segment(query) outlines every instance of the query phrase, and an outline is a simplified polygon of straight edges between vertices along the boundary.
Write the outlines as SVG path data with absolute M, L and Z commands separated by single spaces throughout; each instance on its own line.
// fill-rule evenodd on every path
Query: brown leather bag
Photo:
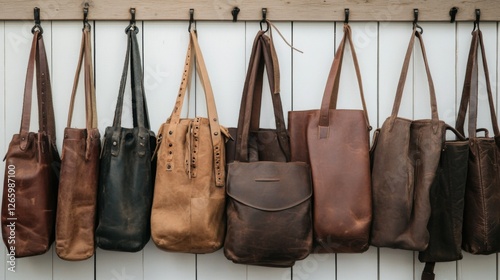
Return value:
M 255 116 L 250 114 L 256 105 L 260 106 L 261 90 L 253 90 L 262 86 L 263 67 L 265 63 L 268 73 L 273 73 L 278 69 L 277 58 L 271 39 L 259 30 L 254 42 L 242 99 L 239 122 L 235 161 L 228 165 L 227 192 L 228 197 L 227 214 L 227 231 L 224 247 L 224 253 L 226 257 L 236 263 L 265 266 L 292 267 L 296 260 L 305 259 L 312 249 L 312 230 L 311 201 L 312 191 L 310 173 L 308 165 L 301 162 L 284 162 L 262 161 L 260 147 L 266 147 L 271 154 L 280 155 L 277 159 L 290 152 L 288 148 L 283 151 L 283 147 L 289 147 L 288 143 L 281 146 L 276 138 L 266 143 L 272 143 L 275 150 L 269 150 L 270 145 L 259 146 L 257 138 L 251 138 L 251 124 L 258 126 L 253 132 L 259 132 L 258 121 Z M 279 76 L 268 74 L 274 101 L 280 100 L 278 89 Z M 276 125 L 282 125 L 283 116 L 281 102 L 274 102 L 275 113 L 279 114 Z M 283 136 L 286 143 L 288 136 L 285 128 L 282 134 L 268 131 L 266 135 Z
M 195 31 L 191 30 L 183 77 L 175 106 L 170 118 L 159 128 L 157 146 L 157 168 L 151 220 L 151 230 L 153 242 L 160 248 L 169 251 L 192 253 L 208 253 L 216 251 L 222 247 L 225 234 L 225 141 L 227 134 L 226 130 L 219 124 L 215 102 L 207 71 L 197 39 Z M 186 118 L 180 119 L 181 110 L 190 79 L 194 56 L 197 58 L 197 72 L 200 76 L 205 93 L 209 118 L 199 117 L 192 119 Z
M 379 132 L 373 150 L 372 184 L 373 188 L 373 222 L 371 234 L 371 244 L 378 247 L 387 247 L 411 250 L 422 251 L 427 248 L 429 240 L 429 234 L 427 226 L 431 212 L 431 208 L 429 196 L 430 188 L 435 178 L 443 145 L 443 134 L 445 130 L 445 123 L 439 120 L 434 86 L 428 64 L 423 41 L 420 33 L 414 29 L 409 43 L 398 86 L 391 116 L 387 118 Z M 419 38 L 429 85 L 432 119 L 412 120 L 397 117 L 401 101 L 411 55 L 413 49 L 415 37 Z
M 351 27 L 345 23 L 343 38 L 339 46 L 329 74 L 320 110 L 296 111 L 288 112 L 291 152 L 292 161 L 303 161 L 311 164 L 314 194 L 313 206 L 315 252 L 330 253 L 365 252 L 369 247 L 369 240 L 372 212 L 369 142 L 369 134 L 370 126 L 368 120 L 359 67 L 351 36 Z M 341 110 L 336 108 L 339 87 L 340 75 L 346 42 L 350 43 L 358 81 L 363 110 Z
M 500 168 L 498 164 L 500 160 L 500 132 L 494 106 L 494 101 L 490 82 L 485 50 L 481 31 L 478 29 L 473 32 L 461 102 L 456 124 L 457 130 L 463 133 L 467 107 L 469 107 L 469 115 L 468 130 L 470 147 L 469 152 L 467 182 L 465 193 L 465 199 L 462 248 L 466 251 L 473 254 L 492 254 L 500 251 Z M 486 86 L 492 124 L 494 132 L 494 137 L 489 137 L 487 129 L 476 129 L 477 124 L 478 102 L 478 47 L 481 48 L 482 59 L 486 81 Z M 477 132 L 485 132 L 485 137 L 478 137 Z
M 62 152 L 62 158 L 56 221 L 56 234 L 55 247 L 57 255 L 61 258 L 67 260 L 83 260 L 91 257 L 94 253 L 94 235 L 96 215 L 96 204 L 98 183 L 100 146 L 100 135 L 97 125 L 96 101 L 94 85 L 91 47 L 90 26 L 86 25 L 83 30 L 81 47 L 78 64 L 73 86 L 68 117 L 67 127 L 65 128 Z M 86 129 L 71 128 L 71 124 L 76 93 L 82 62 L 84 66 L 86 117 Z
M 14 135 L 11 141 L 7 152 L 2 203 L 2 233 L 8 256 L 23 257 L 39 255 L 48 251 L 54 239 L 54 232 L 58 181 L 60 161 L 56 145 L 55 130 L 55 123 L 48 64 L 41 30 L 35 30 L 27 70 L 20 133 Z M 29 132 L 30 124 L 33 80 L 35 67 L 35 62 L 37 71 L 37 89 L 39 120 L 39 133 Z

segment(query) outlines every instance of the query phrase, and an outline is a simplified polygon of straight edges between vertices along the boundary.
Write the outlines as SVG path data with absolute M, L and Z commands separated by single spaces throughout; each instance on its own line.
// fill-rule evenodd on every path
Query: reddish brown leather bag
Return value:
M 97 125 L 96 101 L 94 85 L 91 47 L 90 26 L 86 25 L 83 30 L 82 41 L 76 74 L 72 92 L 67 125 L 64 134 L 61 169 L 58 197 L 58 204 L 56 220 L 56 234 L 55 247 L 57 255 L 61 258 L 67 260 L 82 260 L 91 257 L 94 253 L 94 235 L 96 215 L 96 201 L 98 184 L 100 145 L 100 135 Z M 84 66 L 86 117 L 86 129 L 71 128 L 71 124 L 76 92 L 83 61 Z
M 468 133 L 469 137 L 469 152 L 467 182 L 465 192 L 465 198 L 462 248 L 466 251 L 473 254 L 489 254 L 500 252 L 500 169 L 500 132 L 494 106 L 494 101 L 490 82 L 485 50 L 481 31 L 478 29 L 473 32 L 460 108 L 456 123 L 457 130 L 463 133 L 466 113 L 469 107 Z M 478 48 L 481 48 L 482 59 L 486 81 L 486 86 L 492 124 L 495 136 L 489 137 L 487 129 L 477 129 L 478 95 Z M 481 131 L 485 133 L 485 137 L 480 137 L 476 134 Z
M 225 234 L 225 142 L 228 132 L 219 124 L 215 101 L 207 71 L 195 31 L 191 30 L 183 77 L 175 106 L 169 118 L 160 128 L 158 133 L 156 178 L 151 218 L 151 229 L 152 239 L 159 248 L 169 251 L 192 253 L 208 253 L 216 251 L 222 247 Z M 205 93 L 207 105 L 208 117 L 180 118 L 186 91 L 189 83 L 195 55 L 197 59 L 196 64 L 197 72 L 200 76 Z
M 55 124 L 48 64 L 41 30 L 35 30 L 29 59 L 25 86 L 21 125 L 19 134 L 15 134 L 10 142 L 6 157 L 6 166 L 2 204 L 2 233 L 8 256 L 23 257 L 38 255 L 48 251 L 54 239 L 54 232 L 58 181 L 60 162 L 55 140 Z M 34 78 L 35 62 L 37 71 L 37 89 L 39 120 L 39 133 L 29 132 L 30 124 L 33 80 Z
M 371 233 L 371 244 L 378 247 L 387 247 L 411 250 L 422 251 L 427 248 L 429 240 L 429 233 L 427 227 L 431 211 L 429 193 L 437 171 L 444 139 L 445 123 L 439 120 L 434 86 L 428 64 L 424 45 L 420 33 L 414 28 L 408 47 L 398 86 L 391 116 L 384 122 L 373 147 L 373 166 L 372 170 L 373 200 L 373 223 Z M 414 43 L 416 36 L 420 42 L 429 85 L 432 119 L 410 120 L 397 117 L 400 105 Z
M 345 24 L 344 29 L 344 35 L 338 49 L 329 74 L 320 110 L 292 111 L 288 113 L 292 161 L 303 161 L 311 164 L 314 193 L 313 207 L 315 252 L 330 253 L 365 252 L 369 247 L 369 237 L 372 213 L 369 144 L 369 133 L 370 127 L 367 114 L 358 62 L 352 41 L 350 25 Z M 346 42 L 350 43 L 358 81 L 363 110 L 342 110 L 336 108 L 339 88 L 340 75 Z

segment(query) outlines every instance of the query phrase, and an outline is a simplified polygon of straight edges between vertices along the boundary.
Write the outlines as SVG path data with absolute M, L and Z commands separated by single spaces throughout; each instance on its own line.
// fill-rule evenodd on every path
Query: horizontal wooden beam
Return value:
M 176 0 L 146 0 L 140 1 L 123 0 L 0 0 L 0 20 L 33 20 L 33 7 L 40 7 L 42 20 L 77 20 L 82 19 L 82 11 L 85 1 L 90 5 L 89 20 L 126 20 L 130 19 L 129 8 L 136 7 L 136 20 L 189 20 L 189 8 L 195 9 L 194 20 L 220 20 L 227 21 L 232 20 L 231 12 L 235 6 L 240 9 L 238 20 L 247 21 L 262 20 L 262 8 L 267 8 L 269 19 L 277 21 L 344 21 L 344 8 L 350 8 L 350 21 L 413 21 L 413 8 L 419 8 L 419 21 L 450 21 L 449 11 L 453 7 L 458 7 L 457 21 L 471 21 L 475 19 L 475 9 L 481 9 L 481 21 L 500 21 L 500 0 L 494 0 L 254 0 L 250 1 L 236 0 L 194 0 L 190 1 Z

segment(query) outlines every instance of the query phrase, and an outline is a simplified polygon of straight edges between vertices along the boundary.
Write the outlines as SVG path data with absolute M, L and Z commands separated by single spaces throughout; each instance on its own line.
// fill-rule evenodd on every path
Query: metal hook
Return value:
M 194 9 L 190 9 L 189 11 L 190 15 L 189 25 L 188 30 L 189 33 L 191 30 L 192 23 L 194 23 Z
M 262 24 L 264 23 L 266 24 L 266 28 L 264 32 L 267 32 L 269 29 L 269 23 L 267 21 L 267 8 L 262 8 L 262 20 L 260 22 L 260 29 L 263 30 Z
M 423 34 L 423 29 L 418 23 L 419 11 L 418 9 L 414 9 L 414 15 L 413 28 L 416 29 L 420 29 L 419 33 L 422 34 Z
M 348 24 L 349 22 L 349 15 L 350 13 L 349 8 L 347 8 L 343 11 L 345 12 L 345 17 L 344 24 Z
M 237 7 L 234 7 L 231 13 L 233 17 L 233 22 L 237 22 L 237 18 L 240 11 L 241 10 Z
M 83 20 L 83 24 L 84 30 L 87 26 L 90 30 L 91 27 L 88 21 L 89 4 L 89 3 L 86 2 L 84 5 L 83 12 L 84 17 Z
M 475 9 L 475 12 L 476 18 L 474 22 L 474 24 L 473 33 L 476 29 L 476 27 L 479 31 L 480 14 L 480 9 Z
M 456 15 L 458 11 L 458 8 L 456 7 L 452 7 L 449 12 L 449 14 L 451 18 L 450 23 L 454 23 L 456 18 Z
M 131 19 L 129 24 L 130 25 L 126 27 L 125 32 L 126 33 L 127 33 L 131 30 L 134 30 L 136 34 L 140 31 L 136 25 L 136 19 L 135 17 L 136 13 L 136 9 L 134 8 L 130 8 Z
M 33 35 L 37 30 L 41 33 L 39 34 L 43 34 L 43 28 L 41 27 L 40 14 L 40 9 L 37 7 L 35 7 L 34 10 L 34 18 L 35 24 L 33 27 L 31 31 Z

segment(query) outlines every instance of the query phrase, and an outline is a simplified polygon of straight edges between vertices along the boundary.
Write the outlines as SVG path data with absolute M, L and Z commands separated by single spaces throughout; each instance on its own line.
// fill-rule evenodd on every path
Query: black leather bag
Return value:
M 100 178 L 98 194 L 98 224 L 96 230 L 96 238 L 97 246 L 103 249 L 109 250 L 133 252 L 140 251 L 146 244 L 150 238 L 150 218 L 153 194 L 154 178 L 156 163 L 150 160 L 156 144 L 155 135 L 150 129 L 145 96 L 142 79 L 141 59 L 136 36 L 137 28 L 128 28 L 128 46 L 114 119 L 112 127 L 106 127 L 100 165 Z M 133 116 L 134 128 L 121 128 L 121 121 L 124 93 L 129 63 L 130 58 Z

